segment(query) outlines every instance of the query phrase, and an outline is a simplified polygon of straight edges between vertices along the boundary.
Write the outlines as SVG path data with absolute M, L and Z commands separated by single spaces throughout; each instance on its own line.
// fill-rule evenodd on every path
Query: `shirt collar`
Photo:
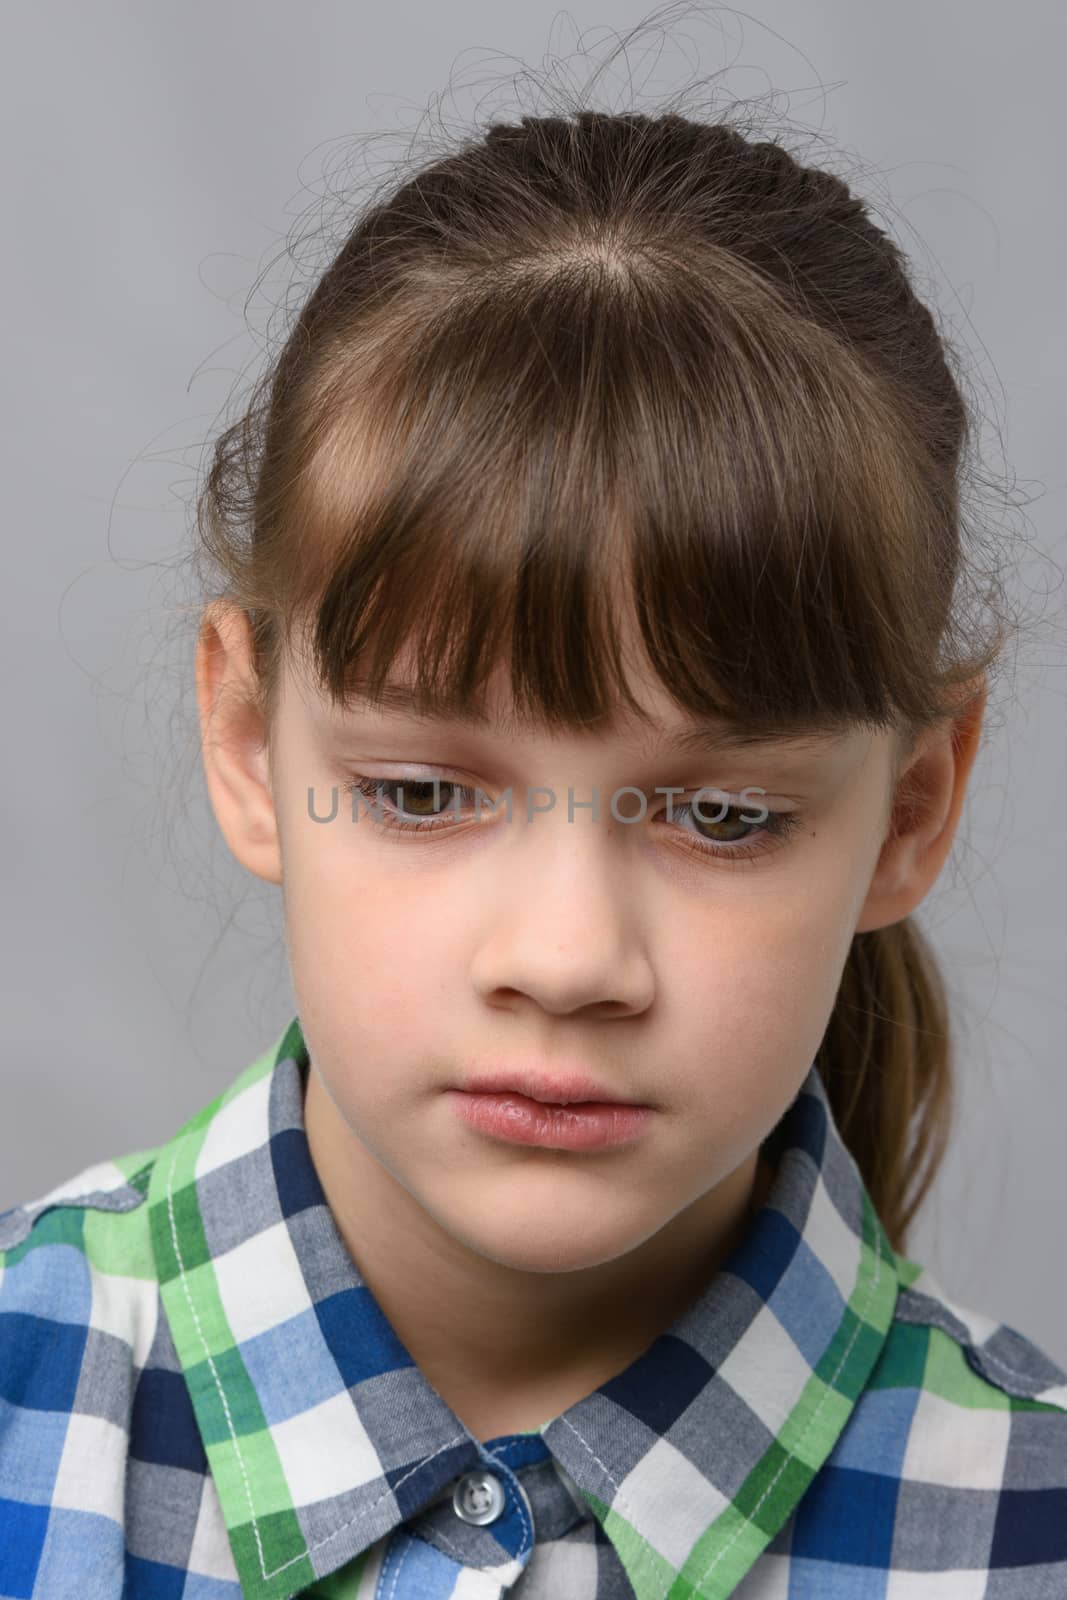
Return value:
M 308 1055 L 296 1017 L 276 1042 L 158 1151 L 147 1196 L 162 1303 L 202 1435 L 243 1592 L 251 1600 L 293 1595 L 342 1566 L 440 1497 L 454 1479 L 493 1461 L 415 1365 L 373 1297 L 339 1234 L 312 1163 L 302 1117 Z M 882 1350 L 899 1290 L 896 1257 L 831 1114 L 825 1087 L 814 1064 L 776 1129 L 777 1172 L 762 1209 L 700 1297 L 628 1368 L 545 1425 L 539 1437 L 616 1547 L 638 1600 L 662 1600 L 681 1576 L 693 1596 L 729 1594 L 784 1522 L 829 1454 Z M 514 1582 L 521 1570 L 518 1548 L 493 1569 L 502 1583 Z

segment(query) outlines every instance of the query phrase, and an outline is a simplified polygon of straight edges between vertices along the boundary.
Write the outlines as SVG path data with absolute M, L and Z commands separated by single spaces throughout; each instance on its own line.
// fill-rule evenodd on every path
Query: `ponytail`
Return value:
M 817 1061 L 839 1131 L 857 1166 L 895 1252 L 907 1254 L 907 1231 L 939 1169 L 950 1132 L 953 1106 L 949 1011 L 943 978 L 936 958 L 918 923 L 910 915 L 890 926 L 855 934 Z

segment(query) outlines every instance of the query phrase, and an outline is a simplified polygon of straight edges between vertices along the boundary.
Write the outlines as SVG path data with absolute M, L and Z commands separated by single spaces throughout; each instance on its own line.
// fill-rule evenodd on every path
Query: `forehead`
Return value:
M 679 750 L 714 749 L 733 751 L 752 749 L 770 743 L 806 754 L 841 745 L 849 736 L 848 729 L 763 732 L 719 720 L 688 715 L 674 708 L 671 713 L 653 713 L 645 707 L 643 716 L 622 712 L 610 724 L 590 731 L 575 730 L 574 736 L 606 743 L 632 743 L 645 748 L 667 745 Z M 420 710 L 411 685 L 393 682 L 385 684 L 375 703 L 356 696 L 345 714 L 360 719 L 400 721 L 426 730 L 460 728 L 506 742 L 567 736 L 550 733 L 538 719 L 519 716 L 511 706 L 459 708 L 453 711 Z

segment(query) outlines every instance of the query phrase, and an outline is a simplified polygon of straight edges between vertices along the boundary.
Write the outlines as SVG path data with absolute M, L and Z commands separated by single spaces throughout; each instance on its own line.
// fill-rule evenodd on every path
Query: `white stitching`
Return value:
M 412 1548 L 412 1542 L 409 1534 L 407 1539 L 403 1544 L 403 1549 L 398 1560 L 394 1559 L 401 1547 L 399 1541 L 394 1542 L 389 1553 L 389 1561 L 394 1563 L 394 1569 L 387 1599 L 395 1594 L 397 1580 Z
M 833 1382 L 840 1372 L 864 1323 L 864 1316 L 857 1311 L 855 1328 L 830 1382 L 825 1388 L 818 1404 L 792 1451 L 786 1456 L 751 1513 L 738 1526 L 730 1539 L 701 1576 L 695 1587 L 695 1593 L 700 1593 L 704 1582 L 746 1527 L 752 1527 L 757 1512 L 815 1423 L 833 1388 Z M 619 1486 L 605 1465 L 565 1415 L 561 1415 L 560 1420 L 564 1421 L 601 1468 L 618 1494 L 612 1505 L 624 1513 L 632 1510 L 632 1504 L 624 1500 L 619 1492 Z M 875 1250 L 877 1265 L 863 1308 L 864 1314 L 872 1301 L 881 1279 L 882 1261 L 876 1224 Z M 652 1567 L 652 1545 L 640 1535 L 642 1544 L 641 1559 L 637 1571 Z M 671 1588 L 663 1591 L 661 1600 L 665 1600 Z
M 751 1516 L 739 1524 L 732 1537 L 701 1577 L 697 1586 L 699 1590 L 710 1573 L 732 1546 L 747 1523 L 752 1524 L 760 1507 L 812 1428 L 831 1393 L 835 1392 L 833 1385 L 844 1365 L 860 1331 L 865 1325 L 865 1313 L 872 1302 L 881 1280 L 883 1260 L 879 1246 L 880 1238 L 880 1224 L 875 1218 L 875 1246 L 876 1268 L 863 1309 L 863 1314 L 856 1313 L 856 1323 L 852 1335 L 829 1384 L 825 1386 L 818 1405 L 812 1414 L 794 1449 L 786 1456 L 774 1477 L 753 1509 Z
M 430 1455 L 421 1459 L 369 1507 L 355 1514 L 330 1534 L 270 1572 L 266 1570 L 260 1533 L 252 1502 L 248 1474 L 226 1396 L 213 1358 L 208 1348 L 200 1321 L 188 1289 L 185 1267 L 178 1241 L 173 1202 L 173 1179 L 178 1157 L 177 1151 L 172 1159 L 168 1175 L 166 1193 L 172 1243 L 181 1274 L 182 1288 L 220 1398 L 242 1474 L 250 1518 L 254 1531 L 259 1558 L 261 1576 L 266 1581 L 334 1541 L 360 1518 L 372 1512 L 403 1483 L 424 1465 L 454 1445 L 469 1439 L 467 1433 L 456 1436 Z

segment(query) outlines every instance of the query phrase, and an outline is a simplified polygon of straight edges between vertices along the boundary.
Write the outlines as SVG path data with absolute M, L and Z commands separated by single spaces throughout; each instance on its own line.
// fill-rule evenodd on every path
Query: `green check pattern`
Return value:
M 835 1123 L 815 1065 L 772 1136 L 777 1177 L 746 1234 L 698 1298 L 631 1366 L 536 1430 L 478 1441 L 446 1406 L 397 1337 L 339 1234 L 311 1159 L 302 1116 L 309 1055 L 296 1017 L 279 1038 L 165 1144 L 89 1168 L 37 1200 L 0 1214 L 0 1600 L 267 1600 L 296 1595 L 345 1600 L 964 1600 L 1067 1598 L 1067 1374 L 1018 1330 L 951 1302 L 924 1267 L 894 1252 Z

